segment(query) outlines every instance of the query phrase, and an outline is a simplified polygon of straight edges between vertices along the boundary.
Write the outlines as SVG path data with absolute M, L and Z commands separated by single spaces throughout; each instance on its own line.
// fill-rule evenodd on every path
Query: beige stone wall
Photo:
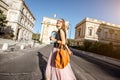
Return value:
M 56 32 L 58 29 L 57 30 L 56 25 L 57 19 L 53 18 L 43 17 L 43 20 L 41 24 L 42 24 L 41 34 L 40 41 L 45 44 L 50 44 L 51 42 L 49 38 L 52 34 L 52 32 Z M 66 26 L 70 25 L 69 24 L 68 20 L 67 22 L 66 20 Z
M 13 38 L 16 40 L 20 40 L 18 41 L 24 40 L 29 41 L 27 40 L 32 40 L 33 29 L 34 25 L 35 19 L 33 15 L 25 3 L 24 0 L 4 0 L 5 5 L 4 3 L 5 6 L 6 4 L 5 8 L 7 9 L 5 12 L 7 16 L 8 24 L 10 26 L 13 28 L 15 37 Z M 1 2 L 0 0 L 0 5 L 3 5 Z
M 49 38 L 51 35 L 53 31 L 57 31 L 57 29 L 55 25 L 56 25 L 56 19 L 49 18 L 45 17 L 43 17 L 43 20 L 41 24 L 42 24 L 41 34 L 40 41 L 45 44 L 49 44 L 50 42 Z
M 0 10 L 2 10 L 3 11 L 5 15 L 7 15 L 8 7 L 9 7 L 8 4 L 6 4 L 4 0 L 0 0 Z
M 77 24 L 75 33 L 75 37 L 76 45 L 79 45 L 77 44 L 81 45 L 84 41 L 85 40 L 89 40 L 102 42 L 107 43 L 111 43 L 111 42 L 115 45 L 120 45 L 120 25 L 117 25 L 110 23 L 98 20 L 89 18 L 85 18 L 84 20 Z

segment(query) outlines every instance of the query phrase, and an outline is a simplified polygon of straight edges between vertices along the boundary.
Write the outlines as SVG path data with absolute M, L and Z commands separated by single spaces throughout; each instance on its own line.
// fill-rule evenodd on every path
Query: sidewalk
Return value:
M 87 57 L 87 56 L 98 60 L 101 61 L 103 61 L 112 65 L 120 67 L 120 60 L 118 59 L 113 58 L 101 55 L 100 55 L 93 53 L 84 51 L 71 48 L 71 50 L 76 51 L 81 54 L 78 55 L 83 55 Z
M 46 46 L 43 44 L 39 47 L 35 47 L 22 50 L 14 51 L 0 51 L 0 64 L 4 63 L 12 59 L 14 59 L 21 56 L 25 54 L 26 52 L 27 50 L 27 52 L 33 50 L 33 49 L 37 49 L 41 47 L 42 47 Z

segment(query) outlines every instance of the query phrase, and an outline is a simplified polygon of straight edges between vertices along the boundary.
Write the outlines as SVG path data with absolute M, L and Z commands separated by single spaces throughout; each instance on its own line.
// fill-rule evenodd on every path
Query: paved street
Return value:
M 10 61 L 5 61 L 5 63 L 0 64 L 0 80 L 38 80 L 42 79 L 42 75 L 41 72 L 40 67 L 44 65 L 41 63 L 44 63 L 40 55 L 39 54 L 39 50 L 43 48 L 42 47 L 40 48 L 35 48 L 30 50 L 30 49 L 24 51 L 24 55 L 16 57 L 16 58 L 8 60 Z M 39 62 L 40 60 L 40 64 L 39 66 Z
M 74 54 L 74 55 L 71 56 L 71 65 L 74 72 L 77 78 L 77 80 L 120 80 L 120 67 L 116 69 L 116 68 L 110 65 L 104 64 L 104 63 L 97 60 L 93 58 L 89 57 L 85 55 L 84 56 L 79 54 L 81 54 L 81 53 L 77 51 L 72 49 L 72 50 Z M 47 57 L 48 57 L 49 53 L 46 52 L 49 52 L 49 48 L 51 47 L 47 48 L 46 48 L 45 52 L 43 48 L 41 51 L 40 51 L 43 56 L 46 56 L 42 58 L 46 59 L 44 58 Z M 87 57 L 84 57 L 85 56 Z
M 110 65 L 108 64 L 93 58 L 87 56 L 83 54 L 81 54 L 81 53 L 74 50 L 73 49 L 74 54 L 78 56 L 73 56 L 71 57 L 72 61 L 71 62 L 73 66 L 73 68 L 76 67 L 74 70 L 77 70 L 74 72 L 78 73 L 77 76 L 81 76 L 83 80 L 120 80 L 120 67 L 117 67 L 117 68 L 112 65 Z
M 52 47 L 51 45 L 47 45 L 47 46 L 39 48 L 30 49 L 26 51 L 25 52 L 24 50 L 25 54 L 14 59 L 12 59 L 8 61 L 1 64 L 0 65 L 0 80 L 44 80 L 44 75 L 45 69 L 47 62 L 48 56 L 49 58 L 49 54 L 51 51 Z M 98 62 L 88 57 L 84 57 L 78 54 L 80 54 L 80 53 L 74 50 L 72 51 L 76 54 L 71 56 L 71 65 L 74 72 L 77 78 L 77 80 L 120 80 L 120 72 L 113 68 L 104 64 Z

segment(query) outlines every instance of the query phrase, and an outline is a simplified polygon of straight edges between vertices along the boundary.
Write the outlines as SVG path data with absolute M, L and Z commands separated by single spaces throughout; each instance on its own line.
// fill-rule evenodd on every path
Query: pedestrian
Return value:
M 53 49 L 50 54 L 47 64 L 46 71 L 45 76 L 46 74 L 46 80 L 76 80 L 76 78 L 72 70 L 70 63 L 66 64 L 68 65 L 63 68 L 62 69 L 56 68 L 55 63 L 55 59 L 56 53 L 58 49 L 59 44 L 61 44 L 65 45 L 65 46 L 71 56 L 72 53 L 68 47 L 66 43 L 66 37 L 67 37 L 66 33 L 67 27 L 66 28 L 64 19 L 60 19 L 58 20 L 57 21 L 56 26 L 58 29 L 57 33 L 56 34 L 55 38 L 52 36 L 51 35 L 50 40 L 54 42 L 54 46 Z

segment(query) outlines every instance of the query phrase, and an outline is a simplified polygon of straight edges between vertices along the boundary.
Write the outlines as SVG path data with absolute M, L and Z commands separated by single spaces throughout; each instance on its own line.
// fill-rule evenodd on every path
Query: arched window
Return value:
M 88 35 L 91 36 L 92 36 L 93 30 L 92 26 L 91 28 L 90 26 L 88 29 Z
M 56 31 L 52 31 L 51 36 L 53 36 L 55 39 L 56 33 Z

